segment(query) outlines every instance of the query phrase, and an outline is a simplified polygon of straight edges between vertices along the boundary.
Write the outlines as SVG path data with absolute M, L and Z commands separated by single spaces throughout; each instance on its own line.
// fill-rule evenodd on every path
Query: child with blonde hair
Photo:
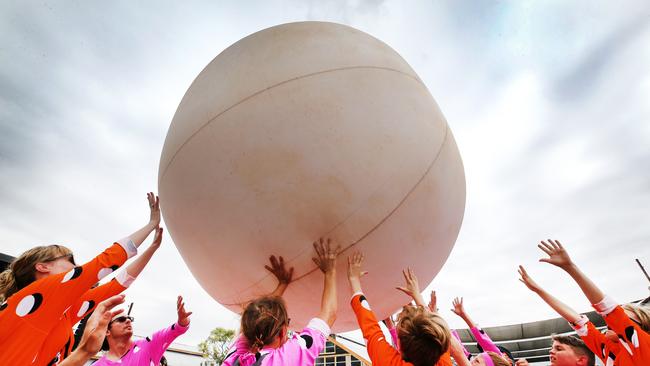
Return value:
M 362 290 L 360 278 L 365 273 L 360 269 L 364 257 L 359 253 L 354 253 L 348 260 L 348 280 L 353 294 L 350 302 L 367 345 L 368 354 L 374 366 L 402 366 L 411 365 L 416 366 L 451 365 L 449 347 L 451 335 L 446 323 L 440 316 L 429 311 L 425 306 L 419 290 L 417 279 L 410 269 L 402 271 L 407 283 L 406 287 L 397 288 L 412 296 L 417 306 L 406 305 L 398 316 L 396 330 L 399 350 L 395 348 L 386 340 L 374 314 Z

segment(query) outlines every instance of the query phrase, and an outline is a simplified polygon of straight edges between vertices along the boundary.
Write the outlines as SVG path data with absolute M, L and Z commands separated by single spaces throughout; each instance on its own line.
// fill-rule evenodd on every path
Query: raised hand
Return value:
M 321 310 L 318 317 L 323 320 L 331 327 L 336 319 L 337 303 L 336 278 L 336 265 L 337 257 L 340 247 L 332 249 L 331 239 L 320 239 L 313 243 L 317 256 L 313 258 L 313 261 L 324 274 L 324 281 L 323 292 L 321 300 Z
M 360 277 L 368 273 L 366 271 L 362 271 L 362 265 L 364 257 L 360 252 L 356 252 L 352 254 L 354 255 L 348 257 L 348 267 L 347 271 L 350 287 L 353 293 L 362 292 Z
M 155 234 L 154 239 L 151 245 L 152 248 L 154 249 L 158 249 L 160 246 L 162 241 L 163 233 L 163 228 L 159 227 L 155 230 Z
M 571 259 L 569 255 L 562 245 L 558 240 L 551 240 L 543 241 L 537 246 L 549 256 L 549 258 L 543 258 L 539 261 L 552 264 L 564 270 L 574 279 L 589 301 L 593 304 L 598 304 L 605 298 L 605 294 L 600 290 L 594 282 L 585 275 Z
M 340 247 L 335 248 L 337 249 L 332 249 L 331 240 L 330 238 L 325 239 L 321 238 L 312 244 L 316 252 L 317 257 L 311 258 L 314 262 L 323 273 L 328 273 L 334 271 L 336 266 L 336 260 Z
M 453 307 L 451 311 L 460 317 L 465 321 L 469 328 L 473 328 L 477 326 L 476 325 L 466 311 L 464 307 L 463 297 L 455 297 L 452 303 Z
M 98 352 L 103 342 L 110 320 L 117 315 L 123 312 L 125 309 L 111 310 L 116 306 L 124 303 L 125 299 L 124 295 L 120 294 L 111 297 L 99 303 L 95 310 L 87 322 L 81 342 L 84 346 L 86 348 L 95 352 Z
M 430 300 L 428 304 L 428 307 L 429 311 L 433 313 L 437 313 L 438 312 L 437 301 L 437 297 L 436 292 L 435 290 L 431 292 L 430 296 Z
M 122 309 L 111 311 L 114 307 L 124 302 L 124 295 L 120 294 L 109 298 L 99 303 L 88 320 L 81 340 L 77 348 L 65 359 L 58 365 L 65 366 L 81 366 L 86 364 L 91 358 L 99 352 L 104 341 L 110 320 L 116 315 L 124 311 Z
M 361 266 L 363 262 L 364 256 L 359 252 L 355 252 L 353 255 L 348 257 L 348 278 L 359 278 L 368 273 L 361 270 Z
M 128 236 L 129 239 L 131 239 L 136 248 L 139 248 L 144 241 L 151 233 L 159 228 L 161 219 L 159 200 L 157 196 L 152 192 L 148 192 L 147 195 L 148 204 L 150 209 L 150 219 L 148 223 L 143 227 Z
M 157 228 L 160 225 L 161 217 L 159 202 L 159 197 L 152 192 L 147 193 L 147 197 L 150 209 L 150 224 Z
M 269 258 L 271 266 L 265 264 L 265 268 L 273 274 L 277 278 L 279 283 L 288 285 L 292 280 L 294 269 L 292 266 L 289 270 L 286 269 L 283 257 L 279 256 L 277 259 L 273 254 Z
M 178 324 L 184 327 L 185 327 L 190 324 L 189 323 L 189 316 L 193 314 L 190 312 L 186 311 L 185 307 L 185 303 L 183 301 L 183 297 L 179 295 L 177 299 L 177 308 Z
M 538 293 L 541 289 L 541 288 L 528 274 L 524 267 L 520 265 L 519 268 L 518 272 L 521 278 L 519 280 L 526 285 L 526 287 L 532 291 Z
M 550 239 L 546 241 L 541 241 L 538 247 L 550 257 L 548 258 L 543 258 L 538 261 L 543 262 L 549 263 L 564 269 L 570 267 L 573 263 L 567 252 L 563 247 L 561 243 L 557 240 L 552 240 Z
M 461 317 L 462 317 L 466 314 L 465 311 L 463 303 L 463 297 L 455 297 L 452 303 L 453 307 L 451 310 L 452 312 Z
M 415 301 L 416 305 L 425 307 L 424 301 L 421 295 L 418 280 L 414 272 L 410 268 L 406 268 L 408 269 L 402 271 L 405 282 L 405 286 L 401 287 L 399 285 L 396 289 L 401 291 L 408 295 Z
M 395 288 L 403 292 L 413 298 L 414 298 L 415 294 L 419 294 L 420 292 L 418 280 L 413 271 L 409 268 L 402 271 L 405 282 L 405 286 L 399 286 Z

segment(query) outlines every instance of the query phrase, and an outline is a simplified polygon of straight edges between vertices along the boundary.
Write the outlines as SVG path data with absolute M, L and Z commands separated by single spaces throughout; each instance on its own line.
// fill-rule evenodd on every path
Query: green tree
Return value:
M 211 331 L 210 336 L 205 340 L 199 343 L 198 347 L 200 352 L 203 353 L 203 357 L 207 359 L 209 363 L 205 364 L 221 365 L 227 355 L 228 349 L 234 337 L 235 333 L 233 330 L 217 327 Z

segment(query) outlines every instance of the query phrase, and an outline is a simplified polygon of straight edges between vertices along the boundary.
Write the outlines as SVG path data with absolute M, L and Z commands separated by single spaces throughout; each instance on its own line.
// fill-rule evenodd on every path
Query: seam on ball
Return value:
M 330 69 L 316 72 L 295 77 L 275 84 L 255 92 L 223 110 L 213 117 L 209 119 L 188 137 L 178 148 L 174 153 L 165 167 L 160 177 L 159 181 L 161 181 L 174 161 L 177 155 L 184 147 L 190 141 L 200 132 L 209 125 L 216 119 L 225 113 L 254 97 L 267 91 L 284 84 L 294 81 L 318 75 L 328 73 L 339 71 L 359 69 L 373 69 L 389 71 L 401 74 L 413 79 L 418 83 L 426 88 L 426 87 L 418 77 L 401 71 L 396 69 L 384 67 L 372 66 L 355 66 L 351 67 L 343 67 L 334 69 Z

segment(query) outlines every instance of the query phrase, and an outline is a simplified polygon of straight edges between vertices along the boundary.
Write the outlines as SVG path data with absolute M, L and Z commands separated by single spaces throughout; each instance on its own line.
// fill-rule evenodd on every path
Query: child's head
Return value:
M 626 304 L 622 306 L 622 307 L 630 319 L 638 324 L 646 333 L 650 333 L 650 310 L 647 306 L 643 306 L 634 304 Z
M 511 363 L 497 353 L 488 351 L 489 352 L 484 352 L 477 355 L 472 359 L 471 364 L 473 366 L 511 366 Z
M 549 353 L 550 359 L 550 364 L 553 366 L 595 366 L 595 357 L 594 355 L 580 338 L 568 335 L 556 335 L 552 337 L 553 343 Z
M 416 366 L 428 366 L 436 364 L 443 353 L 448 350 L 450 339 L 450 332 L 444 320 L 438 315 L 430 312 L 421 307 L 417 307 L 406 305 L 398 317 L 397 332 L 402 358 Z
M 281 297 L 275 296 L 266 296 L 253 301 L 246 306 L 241 319 L 241 331 L 248 341 L 250 345 L 252 353 L 255 353 L 265 346 L 271 344 L 280 337 L 283 344 L 286 339 L 286 334 L 289 321 L 284 301 Z

